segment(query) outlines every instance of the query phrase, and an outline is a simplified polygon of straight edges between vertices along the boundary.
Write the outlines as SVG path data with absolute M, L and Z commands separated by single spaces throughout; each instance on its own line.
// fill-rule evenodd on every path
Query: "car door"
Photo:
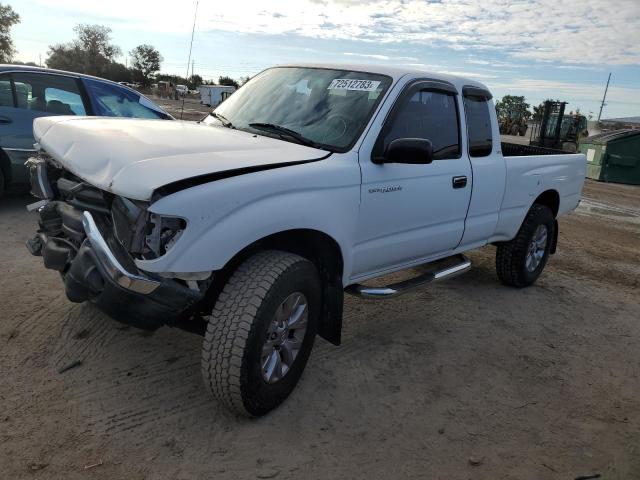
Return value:
M 5 176 L 10 178 L 4 178 L 5 184 L 11 183 L 25 183 L 27 179 L 26 168 L 22 166 L 28 157 L 34 152 L 33 143 L 33 137 L 25 136 L 25 129 L 20 113 L 17 108 L 12 79 L 9 73 L 0 74 L 0 150 L 0 161 L 8 161 L 7 169 L 3 168 Z
M 353 278 L 361 278 L 423 261 L 428 258 L 446 255 L 459 244 L 464 232 L 465 219 L 471 196 L 471 167 L 466 150 L 462 145 L 458 94 L 454 86 L 446 82 L 419 80 L 408 84 L 393 105 L 376 139 L 365 139 L 359 153 L 362 178 L 361 203 L 354 254 Z M 380 163 L 390 142 L 400 138 L 416 138 L 429 140 L 433 148 L 433 161 L 429 164 Z
M 12 183 L 24 183 L 28 181 L 26 168 L 23 163 L 34 153 L 33 119 L 43 116 L 60 115 L 86 115 L 88 110 L 75 77 L 69 76 L 36 72 L 14 72 L 1 75 L 1 81 L 10 83 L 13 98 L 13 102 L 8 106 L 6 99 L 0 104 L 0 145 L 10 159 L 12 167 Z

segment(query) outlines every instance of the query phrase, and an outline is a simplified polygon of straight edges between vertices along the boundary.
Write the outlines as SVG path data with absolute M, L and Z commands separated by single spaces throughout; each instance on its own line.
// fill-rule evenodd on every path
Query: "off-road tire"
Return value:
M 547 262 L 549 255 L 555 228 L 553 212 L 547 207 L 539 204 L 534 204 L 526 216 L 516 236 L 512 241 L 498 243 L 496 255 L 496 268 L 497 274 L 502 283 L 519 288 L 527 287 L 535 282 L 543 270 Z M 529 245 L 536 229 L 541 224 L 547 225 L 547 240 L 544 255 L 540 263 L 534 271 L 530 272 L 526 267 L 526 258 Z
M 289 395 L 296 385 L 305 367 L 312 348 L 318 325 L 321 303 L 321 285 L 318 273 L 313 263 L 297 255 L 280 251 L 271 250 L 258 253 L 244 261 L 231 276 L 219 295 L 208 323 L 202 349 L 201 368 L 205 384 L 220 403 L 237 414 L 254 417 L 263 415 L 281 404 Z M 275 311 L 286 297 L 296 291 L 303 292 L 308 302 L 308 322 L 302 345 L 290 370 L 276 383 L 268 383 L 263 379 L 260 353 Z
M 4 196 L 6 187 L 5 177 L 4 173 L 0 167 L 0 198 L 2 198 Z

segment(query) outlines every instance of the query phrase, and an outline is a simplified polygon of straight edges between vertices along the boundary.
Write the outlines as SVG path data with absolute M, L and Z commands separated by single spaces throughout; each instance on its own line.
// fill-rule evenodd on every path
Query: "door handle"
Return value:
M 12 123 L 12 119 L 8 117 L 4 116 L 0 116 L 0 124 L 8 124 Z
M 452 185 L 454 189 L 458 189 L 466 187 L 467 183 L 467 177 L 465 176 L 456 176 L 452 178 Z

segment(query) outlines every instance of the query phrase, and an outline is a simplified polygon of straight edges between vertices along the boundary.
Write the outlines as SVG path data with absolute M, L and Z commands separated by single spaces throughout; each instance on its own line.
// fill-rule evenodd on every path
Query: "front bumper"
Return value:
M 63 278 L 67 297 L 74 302 L 91 301 L 115 319 L 140 328 L 153 329 L 172 323 L 197 304 L 203 298 L 203 293 L 192 289 L 172 279 L 154 278 L 139 271 L 119 243 L 111 236 L 102 234 L 95 217 L 88 211 L 81 212 L 64 203 L 53 201 L 40 209 L 40 229 L 34 238 L 27 242 L 27 246 L 32 254 L 43 257 L 45 267 L 58 270 Z
M 110 279 L 122 288 L 136 293 L 145 294 L 150 294 L 160 286 L 160 282 L 137 273 L 132 273 L 125 269 L 111 251 L 97 226 L 93 217 L 90 212 L 84 210 L 82 222 L 84 230 L 98 260 Z

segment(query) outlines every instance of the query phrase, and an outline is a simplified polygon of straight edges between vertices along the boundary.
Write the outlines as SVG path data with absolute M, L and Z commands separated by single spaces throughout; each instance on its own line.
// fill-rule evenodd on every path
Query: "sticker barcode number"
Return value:
M 344 90 L 367 91 L 374 91 L 379 87 L 380 81 L 363 80 L 353 79 L 334 79 L 327 88 L 330 90 Z

